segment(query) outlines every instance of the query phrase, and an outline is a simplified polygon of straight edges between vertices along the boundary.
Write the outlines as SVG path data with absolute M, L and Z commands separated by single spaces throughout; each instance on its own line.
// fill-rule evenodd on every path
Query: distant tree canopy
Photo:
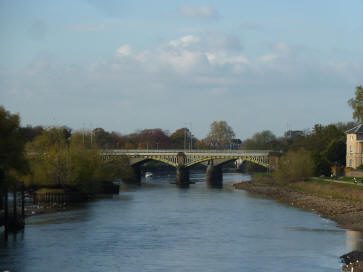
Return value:
M 289 131 L 282 137 L 277 138 L 271 131 L 264 131 L 256 133 L 251 138 L 247 139 L 242 142 L 241 149 L 266 149 L 285 153 L 290 152 L 292 157 L 296 157 L 296 154 L 303 154 L 308 153 L 313 163 L 313 173 L 316 175 L 330 175 L 331 170 L 331 166 L 337 165 L 344 166 L 346 158 L 346 138 L 345 131 L 357 125 L 353 122 L 346 123 L 342 123 L 332 124 L 324 126 L 319 124 L 316 124 L 311 131 Z
M 137 136 L 136 135 L 136 140 L 138 143 L 138 148 L 142 149 L 146 149 L 148 148 L 152 149 L 167 148 L 171 146 L 171 142 L 166 132 L 160 129 L 161 128 L 158 128 L 154 129 L 145 129 L 139 132 Z
M 170 140 L 174 148 L 181 149 L 182 149 L 185 147 L 187 140 L 187 135 L 190 135 L 190 132 L 188 128 L 182 128 L 178 129 L 173 133 L 170 136 Z
M 334 165 L 339 165 L 344 166 L 346 158 L 346 138 L 345 131 L 355 126 L 353 122 L 343 123 L 332 124 L 325 126 L 319 124 L 315 125 L 312 131 L 290 145 L 289 150 L 296 151 L 303 149 L 311 153 L 312 158 L 315 166 L 314 175 L 330 175 L 331 170 L 330 167 Z
M 360 123 L 362 123 L 363 121 L 363 89 L 362 85 L 356 87 L 355 97 L 348 100 L 348 104 L 352 107 L 353 111 L 353 119 Z
M 29 125 L 25 127 L 22 127 L 21 129 L 21 133 L 23 138 L 25 142 L 29 142 L 31 141 L 37 136 L 41 135 L 43 131 L 43 127 L 39 126 L 37 126 L 33 127 Z
M 210 131 L 207 136 L 205 140 L 205 141 L 211 148 L 218 149 L 223 149 L 228 148 L 230 144 L 231 146 L 232 140 L 235 136 L 235 134 L 232 128 L 233 127 L 230 127 L 226 121 L 214 121 L 210 126 Z
M 242 142 L 241 149 L 257 150 L 262 149 L 268 150 L 273 149 L 276 147 L 276 137 L 272 132 L 268 130 L 264 130 L 264 131 L 256 133 L 250 138 Z
M 325 125 L 316 124 L 311 131 L 287 131 L 283 137 L 276 137 L 270 130 L 264 130 L 256 133 L 250 138 L 242 142 L 235 138 L 235 133 L 226 121 L 215 121 L 211 123 L 208 135 L 203 139 L 199 140 L 193 136 L 191 131 L 186 127 L 178 129 L 171 134 L 159 128 L 141 130 L 124 136 L 116 132 L 109 132 L 100 127 L 90 131 L 74 131 L 66 126 L 49 128 L 25 126 L 27 127 L 20 127 L 19 115 L 11 114 L 0 106 L 0 178 L 2 173 L 6 175 L 8 180 L 16 180 L 18 174 L 25 174 L 29 168 L 31 172 L 25 176 L 28 184 L 50 182 L 55 185 L 65 185 L 70 184 L 89 191 L 102 179 L 109 179 L 122 172 L 122 175 L 131 175 L 130 169 L 125 166 L 125 162 L 117 162 L 101 163 L 97 158 L 100 149 L 116 149 L 120 148 L 129 149 L 190 149 L 226 149 L 240 147 L 241 149 L 270 150 L 290 155 L 284 158 L 295 158 L 302 154 L 313 162 L 314 175 L 329 175 L 331 165 L 345 165 L 346 147 L 346 138 L 345 131 L 355 126 L 354 122 Z M 360 85 L 356 91 L 356 97 L 349 102 L 354 110 L 354 115 L 356 120 L 362 121 L 362 109 L 363 89 Z M 28 154 L 37 154 L 42 156 L 29 158 L 24 154 L 25 143 Z M 47 155 L 47 161 L 41 158 Z M 287 160 L 285 164 L 288 169 Z

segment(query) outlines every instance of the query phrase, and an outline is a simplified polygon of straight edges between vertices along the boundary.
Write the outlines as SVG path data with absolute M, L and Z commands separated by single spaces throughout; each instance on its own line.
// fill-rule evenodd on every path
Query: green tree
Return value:
M 170 140 L 173 147 L 173 148 L 177 148 L 180 149 L 184 148 L 184 144 L 186 144 L 187 140 L 187 135 L 191 134 L 188 128 L 180 128 L 170 135 Z
M 17 218 L 16 197 L 16 191 L 21 183 L 20 178 L 28 169 L 28 165 L 25 156 L 25 142 L 20 126 L 20 119 L 18 115 L 10 113 L 0 106 L 0 188 L 1 196 L 4 194 L 4 201 L 0 196 L 0 209 L 2 209 L 2 204 L 4 203 L 4 216 L 5 234 L 7 234 L 8 226 L 10 225 L 17 226 L 16 221 L 8 222 L 8 193 L 10 188 L 13 192 L 13 218 Z
M 290 182 L 303 181 L 312 176 L 314 172 L 314 163 L 312 158 L 311 153 L 302 149 L 297 151 L 290 151 L 280 158 L 279 165 L 276 175 L 279 181 L 284 182 Z
M 93 193 L 100 192 L 103 182 L 107 181 L 111 181 L 117 178 L 122 178 L 126 179 L 132 177 L 133 173 L 125 160 L 104 161 L 100 159 L 99 149 L 95 148 L 91 148 L 89 133 L 85 135 L 81 132 L 76 132 L 69 137 L 69 133 L 65 133 L 64 128 L 51 128 L 43 131 L 42 135 L 35 138 L 34 141 L 28 144 L 27 149 L 29 150 L 31 174 L 26 179 L 27 185 L 59 187 L 69 187 L 85 193 Z
M 69 141 L 69 133 L 62 128 L 56 128 L 54 127 L 43 131 L 41 135 L 36 137 L 32 142 L 27 145 L 27 149 L 29 152 L 30 164 L 32 171 L 32 179 L 27 179 L 28 183 L 34 183 L 34 181 L 43 185 L 50 184 L 61 186 L 65 185 L 69 183 L 70 173 Z
M 355 96 L 355 97 L 348 100 L 348 104 L 352 107 L 353 111 L 353 119 L 360 123 L 362 123 L 363 119 L 363 89 L 362 85 L 356 87 Z
M 339 165 L 341 166 L 345 165 L 346 157 L 346 143 L 345 139 L 333 139 L 328 145 L 324 151 L 323 153 L 323 157 L 325 157 L 331 166 L 335 165 Z
M 257 150 L 262 149 L 274 149 L 276 142 L 276 136 L 269 130 L 264 130 L 264 131 L 256 133 L 250 139 L 246 139 L 241 145 L 241 149 Z
M 335 124 L 332 124 L 325 126 L 319 124 L 315 125 L 312 131 L 296 141 L 293 142 L 289 149 L 290 150 L 298 151 L 302 148 L 311 152 L 315 167 L 315 175 L 324 175 L 329 176 L 331 171 L 331 166 L 336 165 L 345 165 L 346 149 L 346 138 L 345 131 L 353 126 L 353 123 L 339 123 Z
M 14 177 L 10 178 L 11 173 L 25 173 L 27 170 L 27 163 L 25 155 L 25 144 L 24 139 L 22 135 L 20 124 L 20 117 L 16 114 L 12 114 L 4 109 L 6 108 L 0 106 L 0 171 L 0 175 L 3 179 L 0 178 L 0 187 L 6 179 L 15 181 Z
M 226 121 L 214 121 L 210 126 L 210 131 L 205 140 L 205 141 L 211 148 L 220 149 L 229 148 L 227 147 L 231 144 L 232 140 L 235 136 L 235 134 L 232 128 L 233 127 L 230 127 Z
M 188 149 L 189 147 L 190 149 L 190 144 L 192 144 L 194 149 L 200 147 L 198 139 L 192 135 L 191 131 L 187 128 L 180 128 L 173 133 L 169 136 L 170 142 L 172 148 L 183 149 L 184 147 Z

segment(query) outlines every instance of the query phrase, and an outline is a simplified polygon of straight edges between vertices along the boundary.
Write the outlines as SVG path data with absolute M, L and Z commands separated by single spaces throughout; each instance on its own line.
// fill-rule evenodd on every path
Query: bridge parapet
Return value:
M 175 155 L 179 153 L 190 154 L 229 154 L 258 155 L 256 154 L 263 155 L 267 155 L 272 151 L 270 150 L 201 150 L 197 149 L 193 150 L 173 149 L 164 149 L 166 150 L 158 149 L 106 149 L 101 151 L 102 154 L 112 155 L 125 154 L 166 154 Z

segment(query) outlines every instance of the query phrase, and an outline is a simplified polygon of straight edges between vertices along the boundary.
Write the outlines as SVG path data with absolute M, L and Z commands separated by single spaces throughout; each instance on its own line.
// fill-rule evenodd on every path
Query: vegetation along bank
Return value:
M 289 205 L 318 213 L 319 215 L 337 222 L 339 227 L 358 231 L 363 231 L 363 185 L 358 185 L 345 183 L 341 183 L 323 180 L 311 179 L 304 181 L 299 181 L 291 183 L 282 182 L 272 175 L 257 175 L 252 177 L 252 181 L 234 184 L 234 188 L 245 190 L 251 193 L 268 198 L 280 201 Z

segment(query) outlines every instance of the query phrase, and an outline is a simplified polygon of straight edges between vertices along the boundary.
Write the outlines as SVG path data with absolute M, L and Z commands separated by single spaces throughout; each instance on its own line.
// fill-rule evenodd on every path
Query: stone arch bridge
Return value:
M 136 150 L 114 149 L 110 150 L 102 150 L 100 154 L 103 160 L 111 160 L 119 158 L 124 158 L 128 159 L 129 163 L 134 169 L 138 183 L 141 179 L 141 174 L 139 166 L 145 162 L 151 160 L 159 161 L 169 165 L 175 167 L 177 172 L 176 179 L 177 186 L 182 187 L 188 187 L 190 183 L 189 180 L 189 167 L 190 167 L 196 164 L 202 164 L 207 166 L 207 184 L 211 187 L 222 187 L 223 177 L 222 166 L 226 163 L 237 160 L 241 162 L 248 161 L 258 164 L 271 170 L 273 170 L 275 165 L 269 150 L 193 150 Z

